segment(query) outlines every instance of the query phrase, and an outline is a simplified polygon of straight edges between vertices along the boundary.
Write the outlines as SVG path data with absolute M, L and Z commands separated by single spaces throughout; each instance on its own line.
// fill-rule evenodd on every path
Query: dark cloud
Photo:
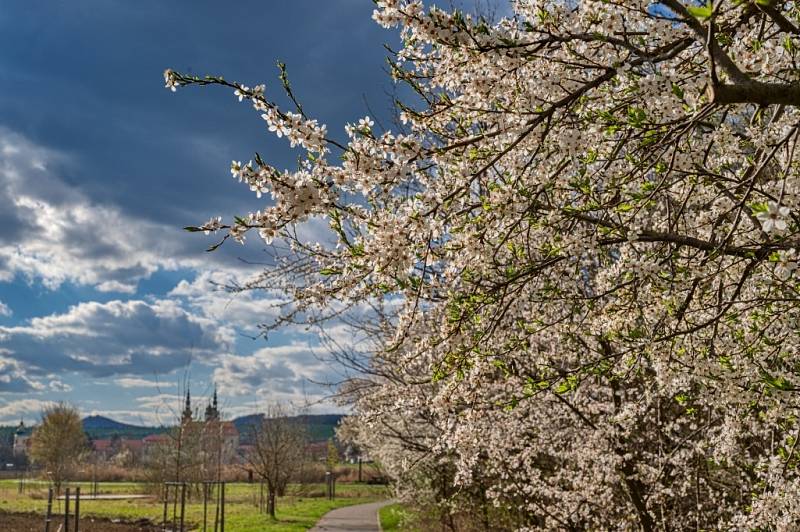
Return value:
M 199 269 L 222 264 L 241 270 L 249 270 L 244 263 L 233 259 L 233 254 L 261 254 L 258 248 L 245 249 L 237 246 L 227 246 L 218 253 L 206 254 L 203 250 L 209 241 L 194 235 L 128 214 L 118 206 L 94 203 L 79 189 L 66 183 L 63 176 L 69 173 L 70 161 L 67 156 L 39 146 L 16 133 L 0 127 L 0 201 L 3 206 L 0 217 L 0 281 L 9 281 L 16 275 L 41 282 L 54 290 L 65 281 L 92 286 L 101 291 L 135 293 L 137 283 L 160 269 L 188 268 Z
M 188 313 L 173 302 L 164 300 L 152 302 L 133 300 L 102 303 L 90 302 L 72 307 L 67 313 L 32 319 L 26 326 L 0 327 L 0 346 L 10 358 L 24 365 L 27 375 L 40 375 L 62 371 L 83 373 L 98 377 L 113 375 L 140 375 L 165 374 L 186 364 L 191 360 L 208 361 L 227 352 L 234 337 L 230 331 L 209 320 Z
M 236 2 L 165 2 L 157 0 L 134 2 L 87 0 L 77 5 L 58 3 L 12 3 L 0 18 L 0 92 L 15 96 L 0 100 L 0 124 L 24 134 L 35 142 L 75 155 L 75 164 L 69 176 L 94 201 L 117 205 L 127 214 L 180 227 L 207 219 L 209 215 L 240 210 L 243 205 L 256 205 L 251 194 L 228 179 L 227 166 L 232 158 L 243 159 L 258 150 L 280 165 L 294 166 L 295 156 L 284 141 L 267 136 L 262 119 L 247 105 L 237 104 L 229 92 L 213 89 L 187 91 L 174 95 L 164 89 L 161 74 L 166 67 L 199 73 L 214 73 L 251 84 L 266 82 L 272 98 L 287 103 L 277 80 L 276 59 L 287 63 L 293 84 L 307 109 L 342 135 L 341 125 L 366 113 L 365 97 L 379 114 L 388 115 L 387 76 L 383 71 L 386 52 L 380 44 L 397 38 L 371 21 L 372 3 L 361 0 L 266 2 L 251 0 Z M 58 112 L 41 102 L 50 102 L 58 94 Z M 247 27 L 251 20 L 261 20 L 257 27 Z
M 166 67 L 203 74 L 214 73 L 251 84 L 266 82 L 269 96 L 287 105 L 277 80 L 276 59 L 287 63 L 294 88 L 308 112 L 325 123 L 333 136 L 343 136 L 342 126 L 367 114 L 390 126 L 390 81 L 384 70 L 384 42 L 397 45 L 397 36 L 378 27 L 369 17 L 374 5 L 364 0 L 273 2 L 191 2 L 87 0 L 76 3 L 13 2 L 0 12 L 0 93 L 10 96 L 0 99 L 0 299 L 16 312 L 0 319 L 15 326 L 0 327 L 0 391 L 25 394 L 67 391 L 68 387 L 52 375 L 104 377 L 109 375 L 150 376 L 180 368 L 191 354 L 233 394 L 273 392 L 295 397 L 311 379 L 324 380 L 327 371 L 312 354 L 313 338 L 272 336 L 289 344 L 231 356 L 234 327 L 243 330 L 273 315 L 278 298 L 243 296 L 233 299 L 197 287 L 221 270 L 244 274 L 256 270 L 235 259 L 263 262 L 262 244 L 251 238 L 247 246 L 227 245 L 211 255 L 203 251 L 213 240 L 183 232 L 180 227 L 202 223 L 211 216 L 239 214 L 265 206 L 228 174 L 230 159 L 248 160 L 256 150 L 278 166 L 294 167 L 297 155 L 284 141 L 267 135 L 263 121 L 248 105 L 237 103 L 229 92 L 212 88 L 181 90 L 175 95 L 163 88 L 162 73 Z M 188 281 L 175 289 L 172 302 L 161 299 L 172 286 L 145 297 L 140 285 L 177 272 L 187 272 Z M 42 401 L 26 399 L 0 406 L 0 418 L 41 408 Z M 109 397 L 104 407 L 127 411 L 124 397 Z M 25 313 L 25 297 L 38 290 L 36 312 Z M 132 301 L 89 302 L 110 297 L 131 297 Z M 52 314 L 27 321 L 28 315 Z

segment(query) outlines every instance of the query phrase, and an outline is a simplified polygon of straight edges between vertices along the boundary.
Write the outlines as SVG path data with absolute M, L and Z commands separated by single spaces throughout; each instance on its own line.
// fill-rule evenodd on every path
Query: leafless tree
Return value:
M 271 517 L 275 518 L 276 496 L 284 492 L 287 485 L 301 469 L 305 456 L 307 433 L 306 427 L 298 417 L 290 417 L 286 406 L 273 404 L 268 406 L 263 419 L 255 428 L 253 439 L 253 447 L 247 457 L 248 465 L 266 485 L 268 494 L 267 511 Z

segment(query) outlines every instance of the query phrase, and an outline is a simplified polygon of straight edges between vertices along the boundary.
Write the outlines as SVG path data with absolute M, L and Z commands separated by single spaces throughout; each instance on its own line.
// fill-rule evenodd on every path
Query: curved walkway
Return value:
M 378 516 L 378 510 L 382 507 L 392 503 L 392 501 L 383 501 L 381 502 L 348 506 L 333 510 L 324 515 L 311 532 L 366 532 L 364 531 L 376 532 L 380 531 Z

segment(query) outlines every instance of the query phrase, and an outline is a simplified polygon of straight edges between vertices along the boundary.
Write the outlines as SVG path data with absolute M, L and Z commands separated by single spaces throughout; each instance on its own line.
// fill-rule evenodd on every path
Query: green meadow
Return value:
M 291 485 L 285 497 L 278 497 L 275 521 L 259 511 L 259 484 L 231 483 L 226 486 L 225 522 L 227 532 L 290 532 L 306 530 L 314 525 L 322 515 L 335 508 L 385 499 L 389 496 L 385 487 L 361 484 L 336 484 L 336 500 L 326 499 L 323 484 Z M 99 517 L 121 519 L 128 521 L 148 519 L 155 523 L 161 523 L 163 512 L 163 503 L 156 498 L 119 500 L 90 500 L 86 498 L 91 489 L 90 483 L 72 483 L 69 487 L 74 491 L 75 487 L 81 487 L 82 497 L 80 505 L 81 517 Z M 45 513 L 47 504 L 47 482 L 27 481 L 21 494 L 17 480 L 0 480 L 0 511 Z M 126 482 L 105 482 L 99 484 L 99 494 L 118 495 L 126 494 L 135 495 L 148 494 L 146 484 Z M 203 521 L 203 497 L 195 495 L 186 502 L 185 519 L 195 530 Z M 63 512 L 63 502 L 54 505 L 53 514 Z M 209 506 L 208 515 L 213 515 L 214 507 Z M 171 518 L 172 508 L 171 504 L 167 510 Z

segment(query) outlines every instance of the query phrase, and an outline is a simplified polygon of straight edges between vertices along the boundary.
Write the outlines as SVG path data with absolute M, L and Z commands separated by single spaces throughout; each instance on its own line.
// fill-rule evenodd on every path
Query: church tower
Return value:
M 216 384 L 215 387 L 212 401 L 207 405 L 205 412 L 205 422 L 214 421 L 219 421 L 219 417 L 217 391 Z
M 14 434 L 12 451 L 15 456 L 23 455 L 27 455 L 27 443 L 30 437 L 30 431 L 25 427 L 23 419 L 21 420 Z
M 185 405 L 184 409 L 182 413 L 181 422 L 182 424 L 186 424 L 192 421 L 192 417 L 193 417 L 191 405 L 190 391 L 187 387 L 187 390 L 185 400 Z

